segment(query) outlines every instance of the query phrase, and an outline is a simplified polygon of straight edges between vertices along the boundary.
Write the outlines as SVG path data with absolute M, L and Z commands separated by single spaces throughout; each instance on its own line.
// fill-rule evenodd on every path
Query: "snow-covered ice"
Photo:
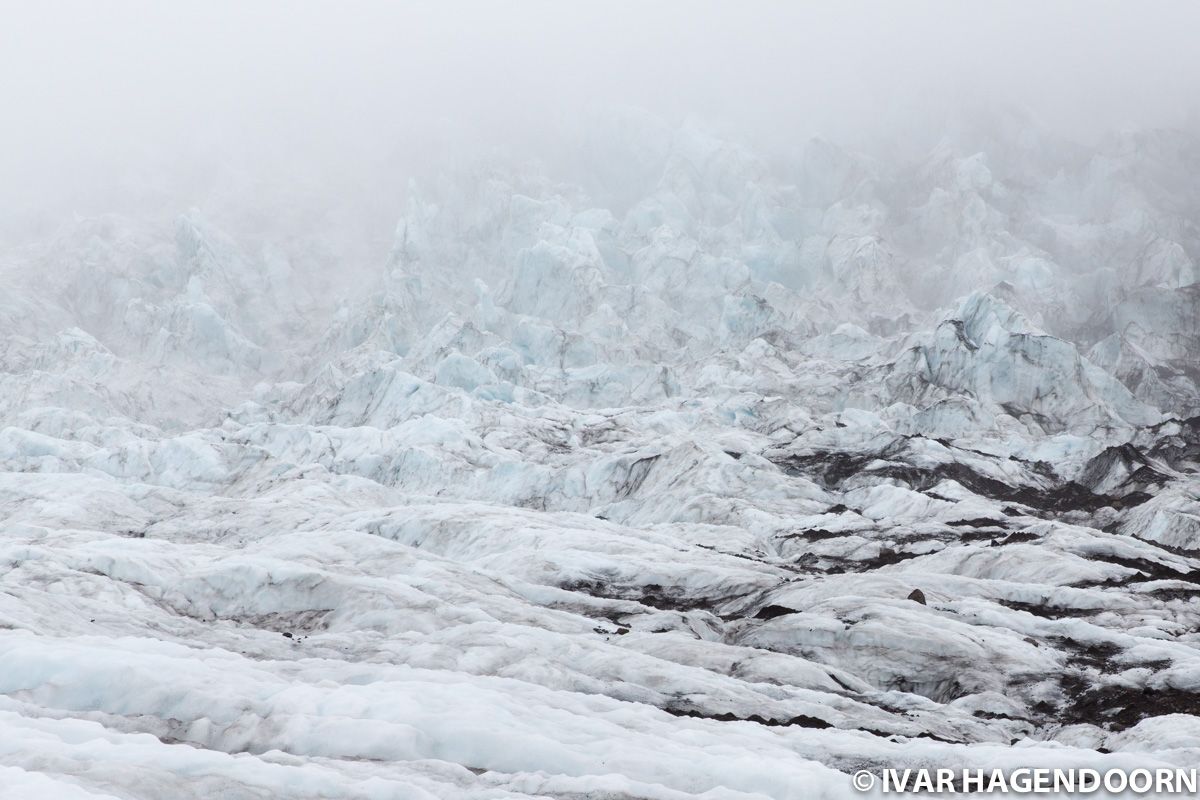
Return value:
M 952 136 L 916 163 L 881 163 L 820 139 L 773 161 L 689 123 L 675 130 L 636 116 L 590 135 L 649 177 L 614 196 L 580 178 L 497 160 L 456 166 L 431 185 L 414 185 L 389 258 L 349 288 L 320 232 L 240 238 L 196 210 L 168 224 L 116 216 L 77 219 L 44 242 L 5 252 L 0 267 L 0 796 L 16 798 L 833 798 L 854 796 L 849 773 L 886 767 L 1192 767 L 1200 762 L 1200 283 L 1200 187 L 1161 176 L 1200 162 L 1200 139 L 1164 132 L 1122 134 L 1087 152 L 1055 142 Z

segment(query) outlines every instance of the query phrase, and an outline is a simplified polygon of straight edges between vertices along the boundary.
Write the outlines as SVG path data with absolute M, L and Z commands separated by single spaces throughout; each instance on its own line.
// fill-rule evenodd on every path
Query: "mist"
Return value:
M 350 2 L 0 2 L 0 796 L 97 800 L 367 800 L 860 798 L 896 770 L 921 789 L 968 790 L 968 771 L 1016 794 L 1087 774 L 1134 793 L 1195 785 L 1200 757 L 1200 84 L 1198 2 Z
M 6 3 L 0 28 L 0 210 L 8 237 L 43 236 L 66 218 L 116 212 L 169 214 L 237 196 L 269 216 L 305 206 L 342 206 L 382 227 L 399 214 L 408 178 L 494 150 L 567 161 L 590 114 L 605 108 L 638 109 L 675 126 L 688 119 L 773 154 L 820 134 L 854 149 L 931 148 L 950 124 L 1013 108 L 1042 131 L 1087 141 L 1117 129 L 1195 126 L 1200 83 L 1191 40 L 1200 25 L 1200 8 L 1192 3 L 755 3 L 740 9 L 721 3 L 357 3 L 346 9 L 326 3 Z

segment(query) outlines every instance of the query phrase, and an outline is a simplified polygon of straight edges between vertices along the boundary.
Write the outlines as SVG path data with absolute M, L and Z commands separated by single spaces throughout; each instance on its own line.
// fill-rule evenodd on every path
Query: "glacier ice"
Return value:
M 1200 156 L 1200 140 L 1170 133 L 1124 133 L 1085 153 L 1049 140 L 1010 143 L 951 136 L 915 163 L 888 163 L 815 139 L 790 158 L 768 158 L 689 123 L 676 130 L 637 116 L 588 132 L 570 179 L 502 159 L 448 170 L 441 181 L 413 186 L 389 256 L 361 281 L 338 281 L 338 260 L 316 236 L 272 229 L 244 241 L 193 209 L 171 221 L 79 217 L 46 242 L 3 253 L 0 368 L 0 795 L 7 797 L 801 798 L 854 796 L 847 773 L 883 767 L 1188 767 L 1200 762 L 1200 313 L 1200 194 L 1194 184 L 1160 177 Z

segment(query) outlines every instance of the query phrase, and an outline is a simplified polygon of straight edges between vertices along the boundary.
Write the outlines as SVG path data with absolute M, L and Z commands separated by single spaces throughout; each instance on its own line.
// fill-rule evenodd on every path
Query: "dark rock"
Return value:
M 755 615 L 754 619 L 767 620 L 790 614 L 799 613 L 795 609 L 773 604 L 761 608 Z
M 725 722 L 735 721 L 750 722 L 771 727 L 788 727 L 795 726 L 807 728 L 823 729 L 832 727 L 831 723 L 819 718 L 803 715 L 799 715 L 786 719 L 765 718 L 757 714 L 753 714 L 747 717 L 740 717 L 728 712 L 717 714 L 708 713 L 693 709 L 668 708 L 662 709 L 675 716 L 697 718 Z
M 1001 521 L 988 518 L 974 518 L 949 521 L 946 524 L 950 526 L 983 528 L 988 527 L 1004 527 L 1005 523 Z
M 1022 531 L 1018 531 L 1010 534 L 1001 540 L 994 541 L 991 546 L 1002 546 L 1010 544 L 1034 541 L 1038 540 L 1038 535 L 1030 532 Z

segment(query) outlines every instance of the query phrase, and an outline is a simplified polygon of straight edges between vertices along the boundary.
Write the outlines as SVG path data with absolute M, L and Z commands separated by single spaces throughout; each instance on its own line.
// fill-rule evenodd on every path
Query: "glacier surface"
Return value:
M 634 115 L 590 133 L 573 168 L 493 159 L 449 167 L 438 180 L 414 185 L 385 264 L 351 264 L 321 229 L 229 233 L 207 209 L 162 219 L 76 218 L 47 240 L 3 252 L 0 306 L 0 796 L 18 798 L 833 798 L 854 796 L 848 773 L 886 767 L 1190 767 L 1200 763 L 1200 208 L 1200 139 L 1176 132 L 1127 133 L 1090 148 L 1006 128 L 955 132 L 921 159 L 885 163 L 819 139 L 770 158 L 690 124 L 674 129 Z

